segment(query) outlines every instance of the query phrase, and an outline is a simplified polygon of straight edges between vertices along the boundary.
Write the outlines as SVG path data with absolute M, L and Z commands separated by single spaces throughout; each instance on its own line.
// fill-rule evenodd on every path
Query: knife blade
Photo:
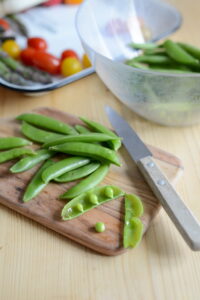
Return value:
M 122 142 L 126 148 L 128 152 L 137 165 L 144 178 L 155 195 L 158 199 L 180 233 L 185 241 L 189 246 L 192 250 L 196 251 L 200 250 L 200 224 L 194 216 L 181 199 L 181 198 L 178 194 L 152 158 L 152 154 L 147 147 L 136 133 L 126 121 L 115 111 L 110 107 L 106 106 L 105 110 L 112 126 L 116 133 L 123 139 Z

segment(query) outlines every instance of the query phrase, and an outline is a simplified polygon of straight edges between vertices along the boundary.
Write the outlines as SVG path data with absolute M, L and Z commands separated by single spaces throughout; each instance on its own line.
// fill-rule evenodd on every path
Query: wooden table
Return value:
M 101 256 L 35 223 L 0 205 L 0 300 L 7 300 L 123 300 L 155 300 L 196 300 L 200 299 L 200 254 L 192 252 L 186 245 L 164 211 L 162 210 L 145 236 L 139 247 L 120 256 L 114 257 Z M 0 117 L 9 117 L 40 106 L 47 106 L 54 107 L 73 114 L 87 116 L 108 125 L 109 123 L 104 112 L 104 105 L 108 104 L 115 108 L 133 125 L 144 141 L 173 153 L 181 158 L 185 167 L 184 175 L 177 185 L 177 189 L 189 207 L 195 212 L 196 216 L 200 219 L 200 125 L 186 128 L 175 128 L 163 127 L 146 121 L 136 115 L 120 103 L 108 90 L 96 75 L 93 75 L 46 95 L 39 97 L 28 97 L 0 88 Z M 173 37 L 177 40 L 184 40 L 200 46 L 199 34 L 200 22 L 200 1 L 170 0 L 174 4 L 178 6 L 185 18 L 183 26 Z

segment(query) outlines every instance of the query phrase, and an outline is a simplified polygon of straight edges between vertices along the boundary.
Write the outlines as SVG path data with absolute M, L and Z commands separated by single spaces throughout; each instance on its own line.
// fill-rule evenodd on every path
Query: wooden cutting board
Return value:
M 15 162 L 13 161 L 0 165 L 0 203 L 45 226 L 75 241 L 100 253 L 108 255 L 116 255 L 122 253 L 124 250 L 122 246 L 123 222 L 124 202 L 122 198 L 111 201 L 92 210 L 77 218 L 70 221 L 62 221 L 60 217 L 61 211 L 65 203 L 64 201 L 59 199 L 59 195 L 76 183 L 59 184 L 51 183 L 33 200 L 28 203 L 24 203 L 21 201 L 24 190 L 33 175 L 37 171 L 38 166 L 24 173 L 14 174 L 9 174 L 9 167 Z M 124 147 L 119 151 L 123 165 L 122 167 L 112 166 L 107 176 L 102 184 L 111 184 L 119 186 L 127 193 L 134 193 L 141 197 L 144 205 L 144 214 L 141 221 L 144 223 L 145 233 L 156 214 L 159 212 L 160 206 L 157 200 L 142 177 L 134 163 L 129 156 Z M 179 159 L 172 155 L 155 147 L 149 146 L 156 161 L 170 181 L 174 183 L 182 172 L 183 168 Z M 83 123 L 76 117 L 50 108 L 37 108 L 36 112 L 58 119 L 72 125 Z M 12 119 L 8 120 L 2 119 L 0 122 L 0 136 L 21 136 L 20 131 L 20 123 Z M 94 226 L 97 221 L 105 222 L 106 226 L 106 231 L 102 233 L 95 233 Z

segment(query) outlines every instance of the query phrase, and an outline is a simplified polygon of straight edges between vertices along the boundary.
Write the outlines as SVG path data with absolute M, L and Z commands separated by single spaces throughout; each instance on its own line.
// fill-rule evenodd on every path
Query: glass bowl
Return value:
M 175 125 L 179 126 L 193 124 L 200 121 L 200 75 L 196 74 L 175 74 L 141 70 L 125 65 L 124 60 L 132 58 L 135 52 L 127 45 L 132 42 L 140 43 L 146 40 L 151 41 L 156 41 L 167 36 L 179 28 L 181 21 L 180 13 L 176 9 L 165 2 L 154 0 L 86 0 L 79 9 L 76 18 L 76 26 L 84 48 L 91 60 L 96 72 L 109 89 L 125 104 L 135 112 L 147 119 L 165 125 Z

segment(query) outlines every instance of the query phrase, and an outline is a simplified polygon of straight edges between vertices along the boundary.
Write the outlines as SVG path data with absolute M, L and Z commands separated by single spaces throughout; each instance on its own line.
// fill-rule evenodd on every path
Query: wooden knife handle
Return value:
M 183 202 L 180 197 L 155 163 L 150 156 L 148 156 L 138 161 L 138 166 L 141 172 L 152 190 L 175 225 L 184 239 L 191 249 L 196 251 L 200 249 L 200 224 L 195 218 L 191 212 L 186 206 Z

